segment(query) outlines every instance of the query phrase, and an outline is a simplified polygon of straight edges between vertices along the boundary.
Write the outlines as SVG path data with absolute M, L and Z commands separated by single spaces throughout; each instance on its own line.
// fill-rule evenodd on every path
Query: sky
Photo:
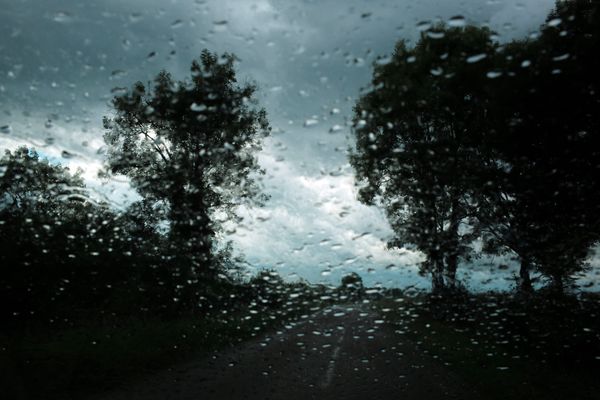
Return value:
M 255 0 L 97 0 L 89 3 L 76 0 L 12 0 L 0 8 L 0 148 L 12 148 L 22 144 L 33 146 L 48 159 L 82 170 L 94 196 L 106 198 L 116 207 L 124 207 L 137 197 L 122 176 L 105 182 L 96 178 L 104 156 L 102 117 L 111 115 L 110 102 L 116 88 L 128 87 L 138 80 L 147 82 L 164 68 L 180 79 L 186 78 L 191 61 L 205 48 L 217 53 L 232 52 L 239 58 L 236 66 L 239 82 L 256 82 L 260 104 L 266 108 L 273 130 L 258 158 L 267 173 L 261 182 L 271 199 L 264 208 L 240 210 L 244 221 L 223 240 L 232 240 L 238 252 L 244 255 L 250 269 L 274 268 L 284 276 L 337 285 L 342 274 L 356 270 L 369 285 L 428 287 L 428 281 L 416 273 L 422 255 L 406 249 L 389 251 L 384 244 L 392 233 L 381 210 L 357 202 L 355 184 L 346 153 L 351 141 L 349 122 L 354 102 L 369 85 L 373 60 L 390 53 L 399 38 L 414 43 L 424 22 L 445 21 L 460 14 L 470 24 L 490 26 L 502 42 L 536 33 L 553 5 L 553 0 L 463 0 L 459 1 L 409 0 Z M 508 288 L 513 269 L 505 270 L 490 282 L 490 271 L 511 259 L 480 259 L 475 268 L 464 268 L 472 285 L 483 289 Z

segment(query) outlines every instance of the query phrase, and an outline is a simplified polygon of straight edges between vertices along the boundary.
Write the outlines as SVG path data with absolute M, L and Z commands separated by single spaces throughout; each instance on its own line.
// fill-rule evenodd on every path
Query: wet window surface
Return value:
M 596 0 L 405 1 L 177 0 L 99 0 L 94 2 L 14 0 L 0 6 L 0 386 L 9 399 L 597 399 L 600 392 L 600 299 L 599 295 L 600 185 L 600 3 Z

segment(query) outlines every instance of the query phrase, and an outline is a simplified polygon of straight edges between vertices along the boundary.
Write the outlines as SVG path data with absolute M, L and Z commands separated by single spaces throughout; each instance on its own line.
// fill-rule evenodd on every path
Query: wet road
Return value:
M 454 376 L 438 361 L 418 351 L 416 346 L 396 333 L 368 310 L 349 306 L 326 309 L 301 322 L 209 358 L 180 366 L 156 375 L 125 390 L 107 395 L 103 400 L 137 399 L 141 400 L 168 399 L 186 400 L 223 399 L 265 400 L 270 399 L 369 399 L 476 399 L 481 398 L 473 390 Z

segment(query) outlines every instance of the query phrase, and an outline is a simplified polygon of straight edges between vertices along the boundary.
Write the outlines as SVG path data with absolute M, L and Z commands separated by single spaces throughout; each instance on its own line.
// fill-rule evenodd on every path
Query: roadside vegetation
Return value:
M 600 388 L 597 378 L 600 369 L 600 304 L 597 294 L 587 294 L 577 298 L 557 298 L 547 294 L 537 294 L 525 300 L 507 293 L 467 294 L 457 295 L 451 299 L 418 292 L 402 294 L 397 291 L 384 295 L 371 303 L 373 307 L 396 333 L 400 342 L 407 347 L 414 347 L 441 363 L 458 378 L 476 388 L 485 399 L 562 399 L 566 398 L 595 399 Z
M 210 311 L 201 313 L 192 310 L 178 315 L 111 315 L 97 316 L 97 310 L 88 310 L 89 314 L 71 322 L 67 325 L 49 326 L 43 323 L 31 325 L 24 329 L 3 332 L 0 336 L 0 363 L 3 373 L 0 380 L 6 396 L 12 399 L 79 399 L 114 390 L 180 363 L 208 356 L 258 336 L 287 329 L 330 303 L 321 297 L 330 290 L 323 287 L 311 287 L 304 284 L 276 284 L 271 273 L 269 281 L 263 281 L 264 273 L 253 279 L 253 285 L 229 285 L 222 288 L 224 297 L 237 298 L 233 303 L 214 304 Z

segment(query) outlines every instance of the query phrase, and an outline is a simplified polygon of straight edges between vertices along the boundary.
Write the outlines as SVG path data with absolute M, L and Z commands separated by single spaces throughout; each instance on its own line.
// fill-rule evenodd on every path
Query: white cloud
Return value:
M 380 210 L 360 204 L 356 199 L 356 190 L 353 176 L 347 173 L 331 175 L 326 174 L 315 176 L 308 175 L 291 162 L 279 159 L 272 152 L 272 142 L 268 142 L 260 158 L 262 166 L 269 171 L 264 183 L 266 192 L 273 196 L 264 208 L 241 210 L 245 221 L 230 237 L 236 244 L 237 249 L 245 255 L 249 263 L 255 266 L 276 268 L 285 276 L 294 275 L 313 281 L 338 284 L 342 274 L 347 271 L 357 271 L 370 283 L 383 280 L 389 285 L 402 286 L 407 280 L 422 281 L 415 273 L 422 257 L 417 253 L 406 251 L 391 251 L 386 248 L 386 241 L 392 233 L 384 216 Z

